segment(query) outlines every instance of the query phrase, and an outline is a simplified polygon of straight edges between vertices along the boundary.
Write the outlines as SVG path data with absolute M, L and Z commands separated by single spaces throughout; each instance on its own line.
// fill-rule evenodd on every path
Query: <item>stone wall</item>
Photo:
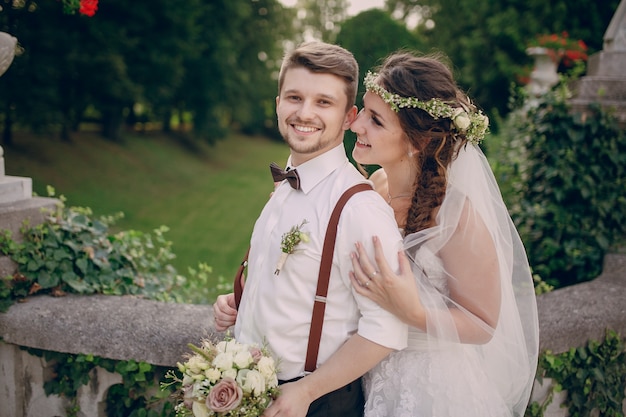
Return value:
M 66 401 L 56 396 L 46 397 L 43 391 L 43 382 L 51 370 L 42 359 L 28 354 L 20 348 L 27 347 L 75 354 L 88 353 L 109 359 L 142 361 L 157 365 L 173 367 L 188 350 L 187 343 L 197 343 L 202 337 L 217 338 L 224 336 L 213 329 L 213 318 L 211 306 L 161 303 L 129 296 L 84 296 L 68 295 L 63 297 L 35 296 L 22 303 L 14 304 L 8 312 L 0 315 L 0 402 L 0 417 L 46 417 L 65 416 Z M 607 256 L 603 274 L 594 281 L 561 289 L 538 297 L 541 349 L 549 349 L 556 353 L 564 351 L 573 346 L 583 346 L 590 339 L 601 340 L 607 327 L 626 335 L 626 254 L 612 254 Z M 79 392 L 80 416 L 89 417 L 104 416 L 104 398 L 109 387 L 120 382 L 120 376 L 97 368 L 92 375 L 91 382 Z M 558 408 L 562 395 L 547 410 L 546 417 L 561 417 L 567 415 L 565 409 Z M 548 386 L 536 384 L 533 396 L 533 401 L 545 397 Z

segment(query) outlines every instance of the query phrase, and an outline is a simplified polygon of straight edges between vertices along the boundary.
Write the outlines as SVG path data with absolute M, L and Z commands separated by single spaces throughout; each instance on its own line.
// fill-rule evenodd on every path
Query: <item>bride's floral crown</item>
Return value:
M 417 108 L 425 111 L 435 119 L 444 118 L 450 118 L 456 131 L 464 133 L 468 141 L 474 145 L 478 145 L 485 135 L 487 131 L 489 123 L 488 117 L 479 110 L 471 111 L 464 107 L 454 107 L 440 99 L 434 98 L 427 101 L 422 101 L 414 97 L 403 97 L 397 94 L 389 92 L 377 83 L 375 81 L 378 75 L 377 73 L 368 72 L 364 80 L 366 90 L 374 93 L 381 97 L 396 113 L 403 108 Z

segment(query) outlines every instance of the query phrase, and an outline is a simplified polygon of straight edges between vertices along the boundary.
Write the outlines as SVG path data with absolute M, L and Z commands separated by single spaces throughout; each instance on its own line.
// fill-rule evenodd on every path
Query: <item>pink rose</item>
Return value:
M 231 378 L 225 378 L 217 383 L 210 391 L 207 397 L 206 402 L 207 407 L 214 412 L 218 413 L 223 412 L 227 412 L 236 409 L 242 401 L 243 392 L 235 380 Z
M 258 363 L 261 358 L 263 355 L 261 349 L 255 346 L 254 346 L 249 349 L 249 350 L 254 362 L 254 363 Z

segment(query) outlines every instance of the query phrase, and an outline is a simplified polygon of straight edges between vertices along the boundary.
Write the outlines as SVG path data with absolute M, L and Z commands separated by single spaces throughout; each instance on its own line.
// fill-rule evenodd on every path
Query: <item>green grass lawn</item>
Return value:
M 120 230 L 136 229 L 147 233 L 164 224 L 171 229 L 165 237 L 173 243 L 173 250 L 177 257 L 172 263 L 181 274 L 187 275 L 188 267 L 196 267 L 201 261 L 213 267 L 213 282 L 217 283 L 219 275 L 230 281 L 247 248 L 253 224 L 273 188 L 268 166 L 273 161 L 280 163 L 285 162 L 290 150 L 285 144 L 265 138 L 235 135 L 212 146 L 198 144 L 191 149 L 161 135 L 128 134 L 123 143 L 112 143 L 90 133 L 81 133 L 70 144 L 46 137 L 16 134 L 14 148 L 5 149 L 6 175 L 32 177 L 34 191 L 40 195 L 46 195 L 46 186 L 50 185 L 67 198 L 67 205 L 91 207 L 95 215 L 107 215 L 122 211 L 126 216 L 115 225 Z

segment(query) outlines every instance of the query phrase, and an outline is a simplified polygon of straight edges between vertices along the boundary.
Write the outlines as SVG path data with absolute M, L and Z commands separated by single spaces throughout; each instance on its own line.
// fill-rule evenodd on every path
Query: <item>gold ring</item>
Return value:
M 370 273 L 370 278 L 373 279 L 378 273 L 379 272 L 375 271 L 371 274 Z
M 365 287 L 368 287 L 370 283 L 370 281 L 368 281 L 365 283 Z

